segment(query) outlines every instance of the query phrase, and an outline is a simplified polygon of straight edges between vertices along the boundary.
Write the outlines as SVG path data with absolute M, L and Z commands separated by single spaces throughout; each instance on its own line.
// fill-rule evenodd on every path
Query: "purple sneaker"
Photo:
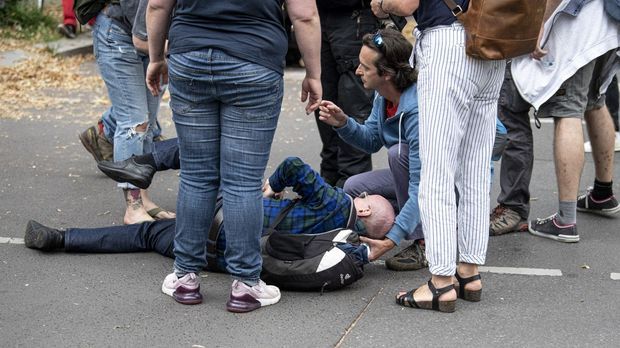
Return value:
M 271 305 L 279 302 L 281 296 L 279 288 L 275 286 L 265 284 L 261 279 L 257 285 L 251 287 L 240 281 L 234 280 L 232 284 L 232 289 L 230 294 L 230 298 L 226 305 L 228 311 L 238 313 L 249 312 L 264 306 Z
M 202 296 L 200 292 L 200 285 L 199 280 L 195 273 L 188 273 L 179 279 L 175 273 L 170 273 L 164 280 L 162 287 L 162 292 L 174 298 L 178 303 L 189 305 L 198 304 L 202 303 Z

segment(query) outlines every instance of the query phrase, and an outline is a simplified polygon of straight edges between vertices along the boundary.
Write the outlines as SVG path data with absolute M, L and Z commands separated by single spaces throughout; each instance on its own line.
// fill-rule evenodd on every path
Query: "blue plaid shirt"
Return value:
M 293 234 L 308 233 L 308 234 L 325 232 L 337 228 L 346 228 L 351 210 L 352 199 L 341 188 L 333 187 L 325 182 L 319 174 L 297 157 L 289 157 L 282 162 L 271 176 L 269 182 L 274 192 L 279 192 L 290 186 L 300 196 L 300 200 L 289 212 L 276 228 L 279 231 Z M 282 210 L 293 202 L 289 199 L 263 199 L 264 212 L 263 235 L 271 226 Z M 356 221 L 354 229 L 363 234 L 365 229 L 361 221 Z

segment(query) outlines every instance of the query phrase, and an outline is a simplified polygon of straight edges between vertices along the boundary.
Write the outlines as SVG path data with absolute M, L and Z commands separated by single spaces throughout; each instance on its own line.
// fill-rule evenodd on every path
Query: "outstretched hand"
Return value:
M 147 68 L 146 77 L 146 81 L 147 87 L 153 96 L 158 96 L 162 91 L 162 86 L 168 83 L 168 70 L 167 63 L 164 61 L 155 62 L 151 61 Z
M 345 125 L 347 121 L 347 117 L 342 110 L 342 109 L 332 102 L 330 101 L 322 101 L 319 108 L 319 119 L 327 124 L 337 128 L 341 127 Z
M 368 238 L 360 235 L 360 241 L 369 245 L 370 249 L 369 261 L 374 261 L 393 248 L 394 248 L 395 244 L 391 239 L 385 238 L 381 240 Z

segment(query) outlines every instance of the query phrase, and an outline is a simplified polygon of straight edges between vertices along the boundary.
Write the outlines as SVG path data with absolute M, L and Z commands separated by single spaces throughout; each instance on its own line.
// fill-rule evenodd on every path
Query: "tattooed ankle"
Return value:
M 128 207 L 130 207 L 134 210 L 143 209 L 143 204 L 139 189 L 123 189 L 126 201 Z

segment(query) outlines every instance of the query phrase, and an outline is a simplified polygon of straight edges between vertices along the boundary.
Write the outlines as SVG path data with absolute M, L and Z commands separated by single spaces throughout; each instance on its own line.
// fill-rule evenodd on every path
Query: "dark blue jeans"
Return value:
M 65 231 L 65 251 L 69 252 L 92 253 L 122 253 L 154 251 L 166 257 L 174 258 L 173 246 L 176 219 L 168 219 L 121 226 L 111 226 L 99 228 L 70 228 Z M 343 244 L 337 246 L 352 257 L 362 265 L 368 263 L 366 246 L 362 245 Z M 221 231 L 217 244 L 217 265 L 208 265 L 210 270 L 225 272 L 226 268 L 224 253 L 226 245 L 225 232 Z

